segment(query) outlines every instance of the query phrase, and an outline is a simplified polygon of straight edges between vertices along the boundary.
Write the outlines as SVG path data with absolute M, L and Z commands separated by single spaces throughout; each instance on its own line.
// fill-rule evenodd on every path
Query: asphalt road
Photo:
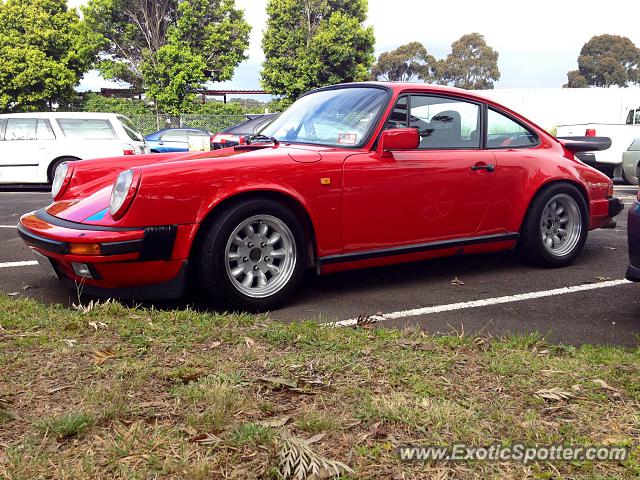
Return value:
M 330 322 L 350 320 L 362 315 L 376 315 L 382 325 L 392 327 L 418 326 L 432 332 L 477 332 L 493 335 L 538 331 L 546 335 L 549 341 L 576 344 L 586 343 L 636 346 L 640 344 L 640 285 L 615 281 L 623 280 L 627 264 L 626 209 L 619 217 L 616 230 L 600 230 L 590 233 L 584 252 L 571 267 L 553 270 L 539 269 L 521 265 L 512 253 L 461 257 L 397 266 L 335 274 L 323 277 L 309 276 L 302 291 L 292 304 L 270 314 L 272 318 L 288 321 L 307 319 Z M 49 193 L 0 191 L 0 292 L 68 305 L 78 301 L 75 292 L 64 288 L 34 265 L 6 266 L 11 262 L 30 262 L 35 259 L 19 238 L 14 227 L 20 215 L 43 206 L 49 202 Z M 616 187 L 616 194 L 629 206 L 637 194 L 638 187 Z M 463 285 L 450 283 L 456 277 Z

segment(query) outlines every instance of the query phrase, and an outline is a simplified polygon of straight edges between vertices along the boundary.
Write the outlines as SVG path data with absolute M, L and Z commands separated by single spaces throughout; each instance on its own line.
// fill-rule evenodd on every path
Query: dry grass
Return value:
M 342 472 L 342 478 L 637 478 L 640 474 L 640 351 L 609 347 L 548 346 L 538 334 L 501 339 L 472 338 L 459 335 L 429 336 L 415 330 L 400 331 L 374 328 L 341 329 L 322 327 L 310 322 L 279 324 L 258 316 L 130 309 L 113 302 L 84 312 L 0 297 L 0 440 L 0 478 L 280 478 L 288 465 L 292 472 Z M 591 462 L 518 464 L 481 462 L 406 464 L 399 461 L 394 449 L 401 444 L 454 444 L 482 445 L 522 442 L 528 444 L 609 444 L 634 446 L 632 457 L 624 463 Z

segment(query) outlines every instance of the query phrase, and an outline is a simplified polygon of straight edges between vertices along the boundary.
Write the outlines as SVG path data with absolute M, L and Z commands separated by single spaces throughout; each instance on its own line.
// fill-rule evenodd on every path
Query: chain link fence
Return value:
M 168 128 L 194 128 L 204 130 L 214 134 L 226 128 L 240 123 L 248 119 L 246 116 L 241 114 L 235 115 L 218 115 L 192 114 L 170 115 L 149 113 L 151 114 L 133 115 L 127 115 L 141 133 L 145 135 Z

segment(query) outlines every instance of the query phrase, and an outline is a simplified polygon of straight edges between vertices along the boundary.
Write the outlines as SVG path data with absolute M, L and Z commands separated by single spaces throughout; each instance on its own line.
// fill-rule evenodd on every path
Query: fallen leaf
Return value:
M 77 344 L 77 340 L 73 339 L 64 339 L 62 340 L 67 346 L 72 347 L 73 347 Z
M 89 322 L 88 325 L 94 328 L 95 332 L 96 331 L 100 328 L 107 328 L 107 324 L 102 322 L 97 322 L 93 321 L 95 322 Z
M 258 379 L 264 382 L 269 384 L 273 387 L 281 389 L 285 388 L 296 389 L 299 387 L 296 381 L 288 379 L 281 377 L 261 377 Z
M 581 391 L 582 389 L 580 385 L 578 384 L 572 385 L 572 390 L 577 391 Z
M 11 292 L 7 294 L 7 295 L 11 297 L 20 295 L 20 292 Z
M 115 352 L 109 348 L 104 350 L 100 350 L 92 352 L 92 356 L 95 365 L 101 365 L 111 358 L 115 357 Z
M 211 349 L 219 347 L 221 344 L 222 346 L 222 342 L 218 341 L 215 341 L 208 347 L 211 348 Z
M 613 387 L 603 380 L 601 379 L 593 379 L 595 380 L 591 380 L 602 388 L 602 389 L 613 392 L 617 392 L 619 391 L 617 388 Z
M 194 443 L 202 445 L 217 445 L 223 441 L 220 438 L 212 434 L 199 434 L 189 439 L 189 442 Z
M 569 392 L 565 391 L 558 387 L 552 387 L 554 388 L 538 390 L 533 394 L 543 400 L 554 401 L 566 400 L 570 398 L 575 397 L 575 395 Z
M 291 418 L 290 416 L 283 416 L 277 417 L 270 418 L 257 422 L 257 423 L 266 427 L 275 427 L 273 428 L 281 427 L 288 423 Z
M 30 285 L 26 285 L 22 287 L 23 292 L 24 291 L 28 290 L 32 288 Z
M 73 388 L 73 385 L 71 384 L 67 385 L 65 385 L 48 389 L 47 392 L 48 394 L 52 394 L 57 392 Z
M 456 276 L 453 280 L 451 280 L 450 284 L 456 286 L 461 286 L 466 284 L 462 281 Z
M 246 346 L 248 347 L 252 347 L 255 346 L 255 342 L 252 338 L 248 337 L 244 337 L 244 341 Z
M 321 440 L 326 436 L 326 432 L 322 432 L 313 436 L 306 440 L 305 441 L 307 444 L 308 445 L 315 443 Z
M 607 281 L 611 280 L 611 277 L 605 276 L 596 276 L 595 279 L 599 281 Z

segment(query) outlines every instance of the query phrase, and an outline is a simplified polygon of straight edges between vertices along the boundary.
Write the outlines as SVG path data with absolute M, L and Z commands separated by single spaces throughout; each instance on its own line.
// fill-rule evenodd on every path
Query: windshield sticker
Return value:
M 352 133 L 349 133 L 345 134 L 339 134 L 338 139 L 338 143 L 341 144 L 348 144 L 353 145 L 357 143 L 357 134 Z

